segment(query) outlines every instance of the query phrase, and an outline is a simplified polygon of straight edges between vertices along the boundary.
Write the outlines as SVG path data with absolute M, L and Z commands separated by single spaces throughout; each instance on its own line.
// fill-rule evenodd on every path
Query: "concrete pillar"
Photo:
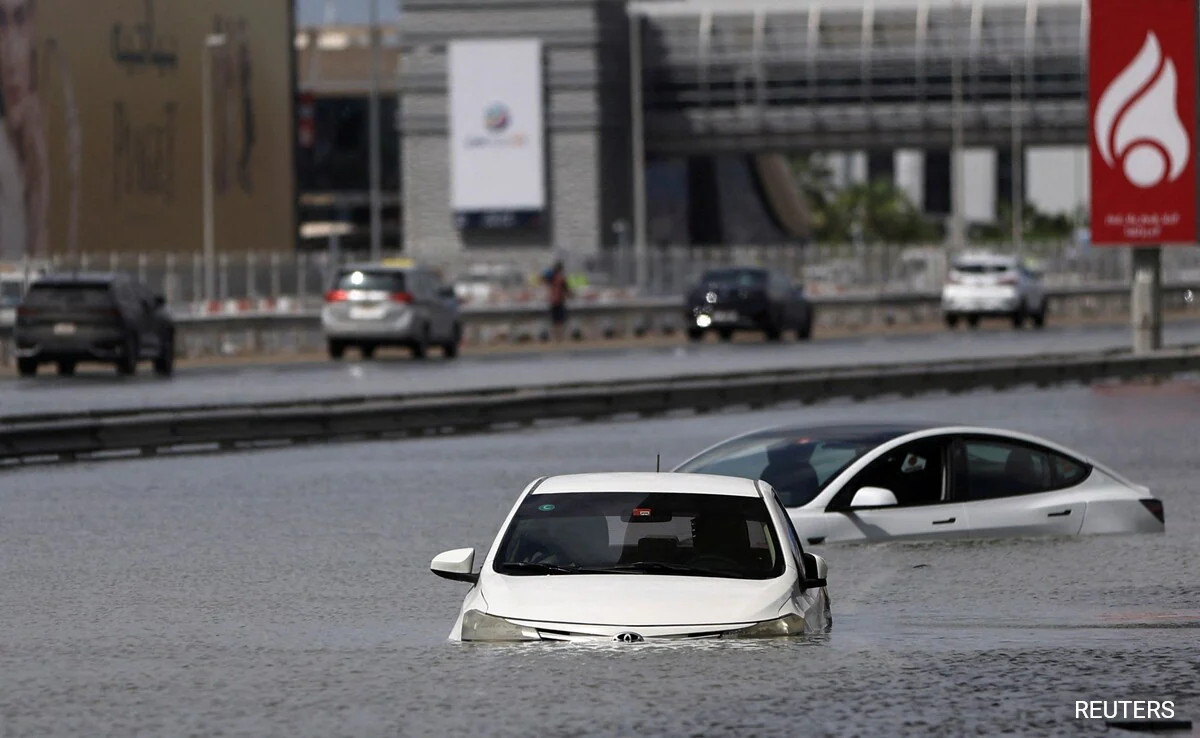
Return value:
M 1131 320 L 1133 331 L 1133 352 L 1140 354 L 1149 353 L 1162 348 L 1161 252 L 1161 247 L 1133 247 L 1133 280 L 1131 296 Z

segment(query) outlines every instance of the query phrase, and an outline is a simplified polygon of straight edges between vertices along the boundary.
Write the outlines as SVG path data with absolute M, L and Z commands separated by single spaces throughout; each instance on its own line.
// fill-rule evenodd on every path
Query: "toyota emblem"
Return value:
M 635 643 L 644 641 L 644 637 L 638 633 L 632 632 L 623 632 L 614 637 L 615 641 L 626 643 Z

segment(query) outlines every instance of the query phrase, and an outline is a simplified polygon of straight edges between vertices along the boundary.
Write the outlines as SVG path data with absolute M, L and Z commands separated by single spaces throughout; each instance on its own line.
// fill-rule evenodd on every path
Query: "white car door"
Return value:
M 947 439 L 939 436 L 912 441 L 883 453 L 842 484 L 825 509 L 824 542 L 955 539 L 963 536 L 967 525 L 964 505 L 949 498 L 949 482 L 945 463 Z M 864 499 L 858 493 L 866 488 L 874 488 L 874 498 L 886 491 L 896 504 L 857 505 Z M 880 503 L 879 498 L 869 502 Z
M 953 498 L 964 502 L 970 537 L 975 538 L 1051 535 L 1077 535 L 1081 529 L 1086 508 L 1086 502 L 1065 500 L 1062 491 L 1080 484 L 1090 473 L 1086 465 L 1045 448 L 1024 442 L 989 436 L 965 436 L 954 440 L 950 447 L 951 487 Z

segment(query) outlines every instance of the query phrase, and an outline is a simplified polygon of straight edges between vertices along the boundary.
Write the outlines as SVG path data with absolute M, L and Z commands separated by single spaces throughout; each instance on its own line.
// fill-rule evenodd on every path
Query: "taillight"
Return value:
M 1161 523 L 1165 523 L 1165 513 L 1162 501 L 1157 499 L 1149 498 L 1140 500 L 1141 504 Z
M 26 307 L 18 307 L 16 310 L 16 318 L 27 318 L 32 317 L 37 314 L 36 310 Z
M 330 290 L 325 295 L 325 301 L 328 303 L 343 301 L 347 299 L 347 290 Z
M 404 292 L 397 292 L 390 295 L 391 301 L 399 303 L 412 303 L 412 298 L 411 294 Z
M 1004 277 L 1001 277 L 998 281 L 999 284 L 1006 285 L 1016 285 L 1018 281 L 1015 276 L 1008 276 Z

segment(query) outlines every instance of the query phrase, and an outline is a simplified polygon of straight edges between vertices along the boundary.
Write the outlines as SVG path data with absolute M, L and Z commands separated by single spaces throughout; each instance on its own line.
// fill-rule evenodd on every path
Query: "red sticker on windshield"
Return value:
M 652 514 L 652 510 L 648 508 L 634 508 L 632 512 L 632 517 L 650 517 Z

